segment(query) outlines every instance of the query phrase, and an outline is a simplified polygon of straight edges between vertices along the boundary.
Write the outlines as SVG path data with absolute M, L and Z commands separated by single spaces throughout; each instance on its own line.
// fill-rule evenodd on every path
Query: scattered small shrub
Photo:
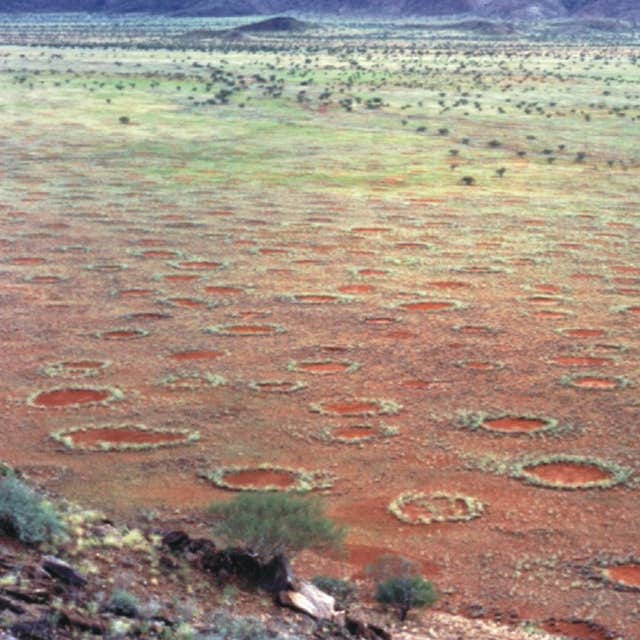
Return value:
M 388 604 L 397 608 L 400 620 L 405 620 L 407 614 L 410 609 L 418 607 L 431 606 L 436 602 L 437 596 L 433 584 L 420 576 L 397 576 L 385 580 L 377 584 L 376 599 L 383 604 Z
M 127 125 L 131 123 L 131 121 L 129 117 L 127 116 L 120 116 L 119 119 L 119 123 L 125 125 Z
M 322 505 L 318 500 L 299 497 L 284 493 L 252 492 L 240 495 L 229 502 L 211 505 L 210 512 L 220 517 L 221 521 L 215 526 L 215 532 L 231 543 L 240 543 L 245 545 L 256 553 L 265 561 L 279 554 L 291 554 L 306 548 L 323 549 L 339 546 L 345 534 L 345 529 L 329 520 L 324 514 Z
M 231 615 L 225 612 L 222 612 L 215 615 L 211 625 L 211 629 L 205 633 L 197 636 L 197 640 L 302 640 L 301 636 L 287 634 L 283 634 L 271 631 L 263 622 L 256 618 L 252 617 L 239 617 Z
M 20 480 L 8 474 L 5 478 L 0 476 L 0 530 L 9 535 L 17 538 L 24 543 L 38 543 L 51 541 L 55 537 L 64 533 L 64 526 L 50 503 L 45 500 L 37 493 Z
M 125 590 L 119 589 L 113 592 L 106 607 L 107 610 L 117 615 L 131 618 L 137 616 L 140 605 L 138 598 L 134 595 Z

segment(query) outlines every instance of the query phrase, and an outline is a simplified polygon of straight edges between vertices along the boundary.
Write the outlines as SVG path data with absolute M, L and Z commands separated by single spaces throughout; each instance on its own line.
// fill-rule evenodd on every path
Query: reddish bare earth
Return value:
M 258 468 L 262 463 L 335 475 L 334 487 L 322 490 L 331 517 L 350 526 L 346 557 L 328 558 L 305 553 L 297 561 L 307 574 L 360 575 L 365 565 L 390 550 L 417 559 L 442 592 L 439 609 L 516 623 L 527 619 L 579 638 L 602 638 L 603 628 L 636 639 L 640 621 L 636 592 L 614 589 L 614 583 L 638 586 L 638 564 L 616 566 L 602 582 L 584 576 L 601 560 L 638 557 L 640 509 L 635 478 L 609 489 L 554 490 L 509 478 L 510 465 L 527 457 L 562 454 L 589 457 L 637 470 L 638 382 L 640 335 L 637 307 L 618 312 L 631 298 L 606 286 L 611 278 L 635 267 L 640 236 L 635 202 L 583 217 L 495 207 L 482 191 L 474 192 L 475 206 L 389 196 L 345 203 L 319 195 L 270 201 L 192 190 L 187 187 L 159 202 L 154 190 L 142 191 L 125 207 L 88 201 L 73 209 L 60 190 L 37 202 L 14 201 L 1 205 L 0 233 L 11 241 L 2 247 L 2 323 L 3 459 L 34 471 L 50 491 L 131 519 L 143 509 L 188 516 L 232 494 L 197 476 L 223 466 Z M 73 452 L 50 439 L 52 431 L 87 425 L 102 428 L 75 436 L 86 443 L 116 438 L 104 425 L 139 421 L 153 428 L 178 427 L 200 431 L 200 442 L 146 451 Z M 486 505 L 485 511 L 472 521 L 424 525 L 401 522 L 387 510 L 391 500 L 405 491 L 469 495 Z M 576 485 L 608 475 L 598 467 L 555 463 L 527 469 L 547 479 Z M 261 470 L 240 472 L 226 479 L 238 487 L 273 485 L 288 488 L 291 475 Z M 161 381 L 173 376 L 222 375 L 229 383 L 169 389 Z M 460 428 L 459 412 L 509 416 L 488 422 L 483 429 Z M 74 375 L 91 375 L 78 384 L 41 373 L 52 362 Z M 547 437 L 542 415 L 572 428 Z M 154 443 L 156 436 L 119 432 L 116 436 Z M 632 226 L 612 232 L 607 223 L 625 218 Z M 105 169 L 103 179 L 118 184 L 122 177 Z M 573 386 L 562 381 L 578 373 L 585 375 Z M 112 389 L 122 390 L 123 398 L 110 402 Z M 559 240 L 576 244 L 575 249 L 558 248 Z M 92 186 L 79 181 L 75 189 L 90 192 Z M 629 386 L 610 383 L 625 376 Z

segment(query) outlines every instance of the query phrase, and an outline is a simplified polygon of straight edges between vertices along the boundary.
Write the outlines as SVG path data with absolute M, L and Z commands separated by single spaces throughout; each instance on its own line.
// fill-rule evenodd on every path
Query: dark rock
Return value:
M 56 640 L 56 632 L 55 627 L 52 627 L 48 620 L 44 618 L 36 621 L 27 621 L 14 624 L 10 629 L 11 633 L 15 635 L 20 640 Z
M 51 595 L 47 589 L 24 589 L 16 587 L 6 587 L 2 589 L 4 593 L 13 598 L 29 604 L 42 604 L 46 603 L 50 600 Z
M 287 558 L 283 555 L 278 555 L 262 566 L 260 578 L 258 586 L 263 589 L 271 593 L 278 593 L 282 591 L 296 590 L 296 580 L 291 566 Z
M 189 536 L 184 531 L 176 530 L 163 535 L 162 544 L 170 549 L 173 553 L 182 551 L 190 544 L 191 540 Z
M 22 606 L 8 598 L 0 596 L 0 611 L 8 610 L 15 614 L 19 615 L 24 614 L 26 610 Z
M 69 585 L 79 587 L 86 586 L 87 580 L 74 569 L 69 564 L 62 560 L 53 556 L 44 556 L 42 560 L 42 567 L 51 575 L 62 582 Z
M 475 603 L 468 606 L 467 611 L 469 617 L 474 619 L 481 618 L 485 617 L 487 613 L 486 608 L 480 604 Z
M 257 584 L 261 576 L 262 566 L 255 553 L 247 549 L 239 548 L 229 548 L 218 552 L 206 554 L 202 559 L 203 567 L 208 571 L 217 575 L 223 579 L 231 577 L 236 577 L 247 581 L 253 584 Z
M 77 612 L 68 610 L 58 610 L 58 622 L 61 627 L 72 628 L 98 635 L 103 635 L 106 631 L 105 626 L 101 620 L 96 618 L 92 618 L 81 614 Z
M 192 553 L 198 553 L 203 554 L 209 552 L 215 552 L 216 548 L 215 544 L 210 540 L 206 538 L 197 538 L 195 539 L 191 539 L 187 547 L 188 551 Z
M 391 634 L 387 631 L 375 625 L 366 623 L 362 621 L 353 618 L 347 617 L 345 621 L 345 626 L 347 630 L 351 635 L 368 640 L 392 640 Z

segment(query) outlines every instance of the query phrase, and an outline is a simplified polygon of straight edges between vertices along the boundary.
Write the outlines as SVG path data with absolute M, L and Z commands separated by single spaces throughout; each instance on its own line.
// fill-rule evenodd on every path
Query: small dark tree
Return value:
M 405 620 L 408 612 L 413 608 L 433 605 L 437 601 L 437 596 L 433 584 L 429 581 L 425 580 L 422 576 L 400 576 L 387 579 L 377 584 L 376 598 L 379 602 L 391 605 L 397 608 L 398 614 L 401 621 Z
M 253 492 L 239 495 L 229 502 L 213 504 L 209 511 L 222 519 L 215 525 L 215 532 L 232 544 L 243 544 L 257 554 L 264 563 L 280 555 L 290 555 L 307 548 L 319 549 L 338 548 L 347 532 L 344 528 L 334 523 L 325 516 L 322 505 L 318 500 L 283 493 L 259 492 Z

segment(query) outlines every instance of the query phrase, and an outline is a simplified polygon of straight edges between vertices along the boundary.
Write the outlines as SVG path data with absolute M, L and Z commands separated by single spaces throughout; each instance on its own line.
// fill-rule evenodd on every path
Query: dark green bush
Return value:
M 112 594 L 106 607 L 106 610 L 120 616 L 129 617 L 135 617 L 137 616 L 140 604 L 138 598 L 133 594 L 125 590 L 117 589 Z
M 376 598 L 379 602 L 391 605 L 397 608 L 401 620 L 404 620 L 409 610 L 413 608 L 433 605 L 437 601 L 437 596 L 433 584 L 420 576 L 400 576 L 391 578 L 378 583 L 376 593 Z
M 345 534 L 345 529 L 334 523 L 325 516 L 321 503 L 316 499 L 300 497 L 283 493 L 261 492 L 252 492 L 240 495 L 229 502 L 214 504 L 210 507 L 210 512 L 221 518 L 215 528 L 215 533 L 233 544 L 243 544 L 255 552 L 264 560 L 268 560 L 279 554 L 292 554 L 305 548 L 323 549 L 339 547 Z
M 64 533 L 64 527 L 52 505 L 19 479 L 11 475 L 0 477 L 0 529 L 6 534 L 17 538 L 24 543 L 38 543 L 51 541 L 54 537 Z

